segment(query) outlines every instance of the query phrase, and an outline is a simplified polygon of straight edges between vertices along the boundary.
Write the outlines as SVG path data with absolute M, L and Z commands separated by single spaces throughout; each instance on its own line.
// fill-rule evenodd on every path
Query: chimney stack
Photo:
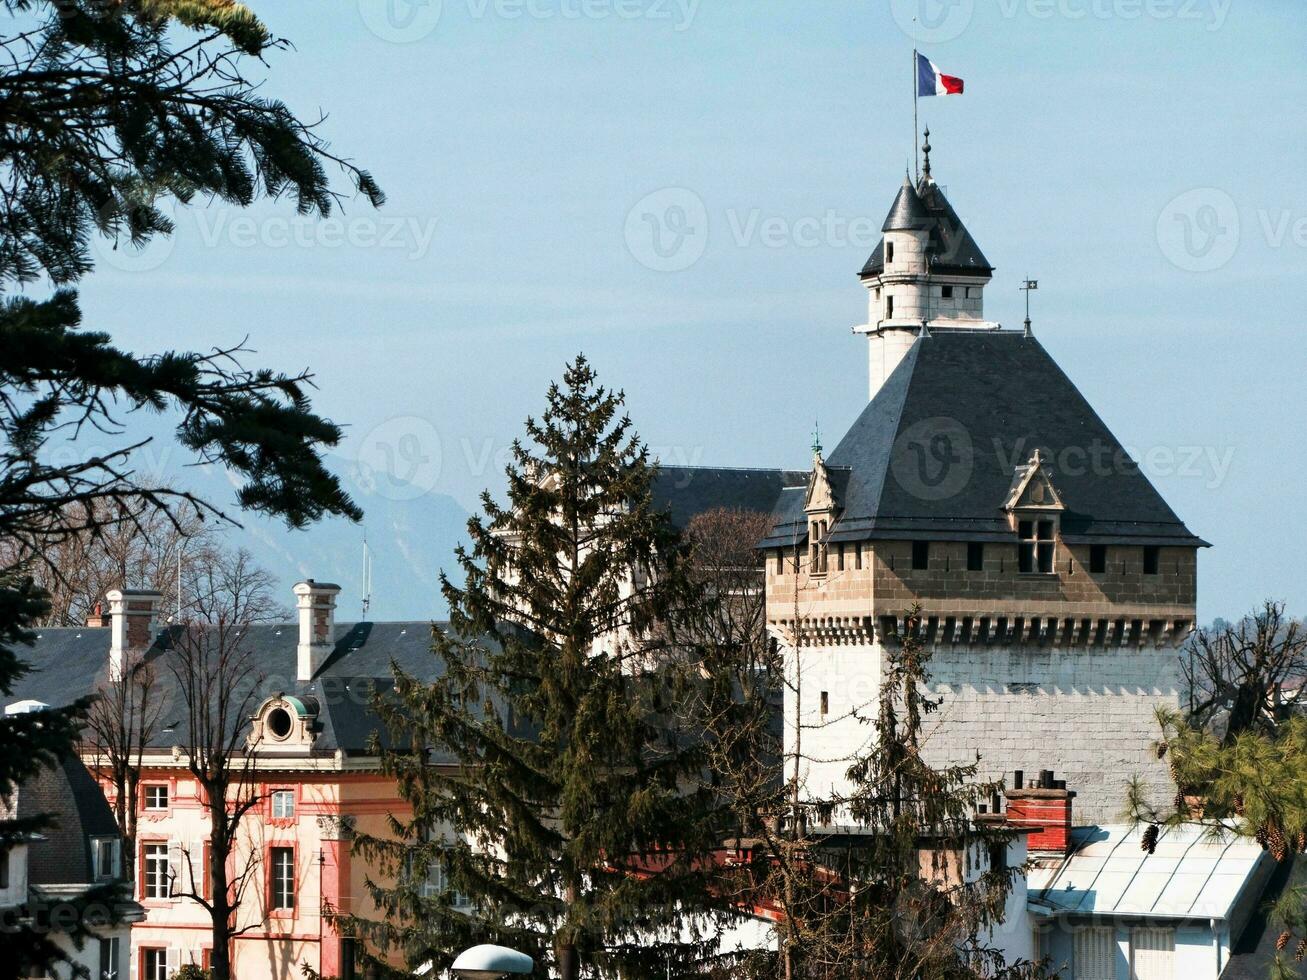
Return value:
M 297 676 L 299 681 L 309 681 L 313 678 L 334 649 L 335 641 L 335 624 L 334 619 L 336 599 L 341 587 L 330 583 L 316 583 L 312 578 L 294 585 L 293 591 L 296 598 L 299 630 L 297 652 Z
M 105 597 L 109 607 L 108 617 L 111 634 L 109 669 L 110 680 L 115 683 L 123 678 L 128 655 L 144 653 L 154 642 L 158 625 L 158 617 L 163 597 L 162 593 L 154 590 L 128 589 L 116 589 L 108 592 Z
M 1053 770 L 1040 771 L 1039 784 L 1021 789 L 1021 774 L 1014 774 L 1015 787 L 1004 791 L 1007 802 L 1007 823 L 1018 828 L 1028 828 L 1034 831 L 1028 838 L 1028 847 L 1031 852 L 1041 852 L 1067 855 L 1071 849 L 1072 803 L 1076 793 L 1065 789 L 1065 780 L 1055 780 Z

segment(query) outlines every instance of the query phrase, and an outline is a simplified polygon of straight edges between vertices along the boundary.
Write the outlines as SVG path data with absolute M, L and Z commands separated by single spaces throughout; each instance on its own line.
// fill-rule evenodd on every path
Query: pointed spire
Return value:
M 814 426 L 812 449 L 815 459 L 820 460 L 822 457 L 823 449 L 820 438 L 819 423 L 815 419 Z
M 928 127 L 924 131 L 924 141 L 922 149 L 924 156 L 922 171 L 922 179 L 927 182 L 933 181 L 931 174 L 930 154 L 932 147 L 930 141 L 930 131 Z

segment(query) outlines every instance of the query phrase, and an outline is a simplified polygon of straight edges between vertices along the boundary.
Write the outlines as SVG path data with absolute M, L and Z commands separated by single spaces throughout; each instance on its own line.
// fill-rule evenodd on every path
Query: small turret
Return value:
M 861 271 L 860 278 L 869 293 L 868 322 L 856 329 L 870 336 L 870 398 L 874 396 L 918 336 L 927 336 L 936 329 L 974 329 L 993 326 L 983 321 L 983 289 L 994 271 L 931 175 L 929 133 L 927 129 L 922 177 L 915 187 L 907 176 L 882 226 L 883 237 Z

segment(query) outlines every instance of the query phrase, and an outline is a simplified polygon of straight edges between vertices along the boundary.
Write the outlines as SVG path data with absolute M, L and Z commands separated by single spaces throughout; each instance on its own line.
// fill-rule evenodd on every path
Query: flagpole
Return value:
M 912 69 L 913 87 L 914 131 L 913 140 L 915 181 L 919 181 L 920 177 L 918 146 L 918 135 L 919 131 L 918 114 L 919 81 L 918 76 L 918 51 L 913 49 L 913 65 Z

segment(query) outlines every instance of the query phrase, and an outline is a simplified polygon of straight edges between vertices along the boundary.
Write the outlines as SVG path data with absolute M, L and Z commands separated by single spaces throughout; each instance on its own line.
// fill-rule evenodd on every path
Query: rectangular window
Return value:
M 887 265 L 894 261 L 894 242 L 886 242 L 885 259 Z
M 854 545 L 855 568 L 859 570 L 863 568 L 863 564 L 862 545 L 859 543 Z
M 1027 574 L 1049 574 L 1053 572 L 1054 546 L 1053 521 L 1032 521 L 1026 520 L 1018 522 L 1019 550 L 1019 572 Z
M 1109 927 L 1082 928 L 1074 934 L 1073 951 L 1073 980 L 1116 980 L 1115 958 L 1116 948 L 1113 929 Z
M 271 797 L 271 811 L 273 819 L 286 819 L 294 816 L 294 791 L 288 789 L 272 790 Z
M 1159 572 L 1160 556 L 1160 548 L 1157 546 L 1145 546 L 1143 550 L 1143 573 L 1146 575 L 1157 575 Z
M 143 897 L 147 899 L 167 899 L 171 896 L 169 858 L 169 848 L 167 843 L 159 842 L 145 843 L 142 848 L 143 863 Z
M 892 319 L 894 315 L 894 297 L 891 295 L 887 295 L 885 301 L 885 315 L 886 319 Z
M 989 868 L 993 871 L 1006 871 L 1008 867 L 1007 860 L 1007 853 L 1008 849 L 1006 843 L 997 843 L 990 845 L 988 854 Z
M 295 888 L 294 867 L 294 849 L 290 847 L 272 847 L 270 851 L 270 900 L 272 909 L 294 909 Z
M 950 285 L 941 286 L 941 297 L 945 299 L 949 299 L 953 298 L 954 292 L 954 287 Z
M 912 568 L 915 570 L 924 570 L 929 568 L 930 542 L 926 541 L 914 541 L 912 544 Z
M 142 980 L 168 980 L 168 957 L 166 948 L 146 947 L 141 949 Z
M 144 809 L 154 811 L 167 810 L 169 803 L 169 787 L 165 784 L 152 784 L 144 786 Z
M 842 543 L 837 546 L 837 571 L 845 571 L 845 545 Z
M 1107 568 L 1107 545 L 1091 545 L 1090 552 L 1090 572 L 1094 574 L 1102 574 L 1106 572 Z
M 778 576 L 784 574 L 785 570 L 785 553 L 784 549 L 778 549 L 776 556 L 776 573 Z
M 118 937 L 111 937 L 99 939 L 99 974 L 100 980 L 117 980 L 119 971 L 120 941 Z
M 823 690 L 820 694 L 820 714 L 823 719 L 829 714 L 829 693 Z
M 0 889 L 8 889 L 10 886 L 10 860 L 9 851 L 0 851 Z
M 969 542 L 967 548 L 967 570 L 975 572 L 984 570 L 984 544 L 981 542 Z

